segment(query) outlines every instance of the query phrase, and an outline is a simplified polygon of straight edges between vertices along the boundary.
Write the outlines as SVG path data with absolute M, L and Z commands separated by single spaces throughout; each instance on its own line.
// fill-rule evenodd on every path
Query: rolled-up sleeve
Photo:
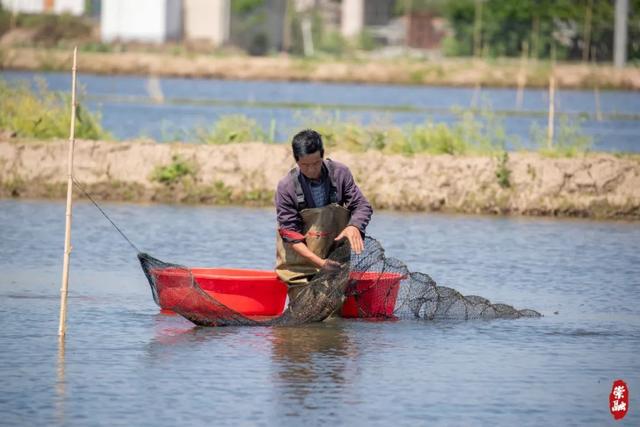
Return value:
M 278 183 L 275 199 L 278 227 L 278 231 L 283 240 L 288 243 L 296 243 L 301 242 L 305 239 L 302 233 L 302 220 L 297 208 L 297 203 L 295 195 L 295 191 L 289 181 L 291 180 L 287 177 L 282 180 Z
M 356 184 L 350 171 L 345 168 L 343 188 L 343 201 L 344 205 L 351 213 L 351 218 L 348 225 L 352 225 L 358 228 L 363 234 L 370 221 L 373 211 L 373 210 L 369 202 Z

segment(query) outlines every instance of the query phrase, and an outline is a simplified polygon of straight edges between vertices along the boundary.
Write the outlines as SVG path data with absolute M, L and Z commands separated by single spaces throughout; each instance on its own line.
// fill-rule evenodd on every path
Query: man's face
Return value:
M 302 174 L 308 178 L 316 180 L 320 178 L 322 173 L 322 157 L 319 151 L 300 158 L 297 162 L 298 165 Z

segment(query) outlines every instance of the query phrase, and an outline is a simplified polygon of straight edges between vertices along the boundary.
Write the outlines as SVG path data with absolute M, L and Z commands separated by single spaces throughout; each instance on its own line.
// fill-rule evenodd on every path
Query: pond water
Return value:
M 412 271 L 428 272 L 438 283 L 521 308 L 534 308 L 545 315 L 538 319 L 453 322 L 408 321 L 374 322 L 337 319 L 300 327 L 252 327 L 200 328 L 177 316 L 160 314 L 132 249 L 90 203 L 78 202 L 74 210 L 68 322 L 64 358 L 60 357 L 57 334 L 65 207 L 63 202 L 1 200 L 0 205 L 0 349 L 0 425 L 362 425 L 617 425 L 608 411 L 608 398 L 614 379 L 624 379 L 630 388 L 630 410 L 622 425 L 640 425 L 639 395 L 640 385 L 640 228 L 637 223 L 577 220 L 376 212 L 368 231 L 385 245 L 387 254 L 404 260 Z M 162 260 L 189 265 L 273 269 L 275 215 L 272 209 L 156 205 L 104 204 L 104 208 L 137 246 Z
M 78 81 L 84 89 L 86 104 L 91 110 L 101 112 L 105 128 L 118 138 L 146 136 L 159 140 L 193 138 L 194 128 L 210 128 L 220 115 L 243 114 L 256 120 L 268 134 L 273 125 L 276 141 L 288 141 L 293 133 L 302 126 L 318 121 L 318 109 L 342 119 L 379 124 L 421 124 L 428 120 L 452 124 L 460 119 L 451 109 L 487 106 L 493 111 L 506 113 L 503 122 L 510 148 L 532 147 L 531 130 L 534 125 L 545 130 L 547 123 L 546 112 L 548 107 L 547 92 L 542 89 L 525 89 L 521 110 L 516 109 L 516 91 L 512 89 L 483 89 L 479 92 L 472 88 L 463 88 L 297 82 L 241 81 L 201 79 L 159 78 L 150 82 L 149 78 L 134 76 L 110 76 L 79 74 Z M 585 134 L 593 137 L 593 150 L 640 152 L 640 94 L 630 91 L 600 91 L 600 104 L 603 120 L 596 120 L 596 98 L 592 90 L 561 90 L 557 93 L 556 111 L 569 114 L 570 127 L 579 126 Z M 20 80 L 34 82 L 35 77 L 43 78 L 51 89 L 70 92 L 69 73 L 0 71 L 0 77 L 14 83 Z M 154 102 L 151 95 L 161 93 L 165 99 L 160 103 Z M 615 115 L 628 115 L 625 120 Z

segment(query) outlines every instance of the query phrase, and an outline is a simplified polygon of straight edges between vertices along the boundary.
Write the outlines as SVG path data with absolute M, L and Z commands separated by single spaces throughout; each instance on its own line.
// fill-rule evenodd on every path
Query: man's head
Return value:
M 292 144 L 293 155 L 301 171 L 307 178 L 314 179 L 320 179 L 322 172 L 322 161 L 324 154 L 324 150 L 321 136 L 315 131 L 308 129 L 298 133 L 293 137 Z

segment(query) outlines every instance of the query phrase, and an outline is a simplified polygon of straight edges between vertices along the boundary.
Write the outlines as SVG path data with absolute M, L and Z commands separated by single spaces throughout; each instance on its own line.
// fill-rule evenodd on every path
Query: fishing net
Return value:
M 320 270 L 301 291 L 289 292 L 291 298 L 284 312 L 269 316 L 243 314 L 224 304 L 220 298 L 202 288 L 192 270 L 183 266 L 163 262 L 146 254 L 139 253 L 138 257 L 151 288 L 154 301 L 164 309 L 172 310 L 198 325 L 209 326 L 253 325 L 295 325 L 321 321 L 332 315 L 354 318 L 454 320 L 538 317 L 540 313 L 527 309 L 519 310 L 505 304 L 495 304 L 482 297 L 473 295 L 465 296 L 450 287 L 439 286 L 429 275 L 409 271 L 404 263 L 394 258 L 387 257 L 381 244 L 373 238 L 365 237 L 365 250 L 359 256 L 351 252 L 348 242 L 344 239 L 335 246 L 328 258 L 336 262 L 335 267 Z

